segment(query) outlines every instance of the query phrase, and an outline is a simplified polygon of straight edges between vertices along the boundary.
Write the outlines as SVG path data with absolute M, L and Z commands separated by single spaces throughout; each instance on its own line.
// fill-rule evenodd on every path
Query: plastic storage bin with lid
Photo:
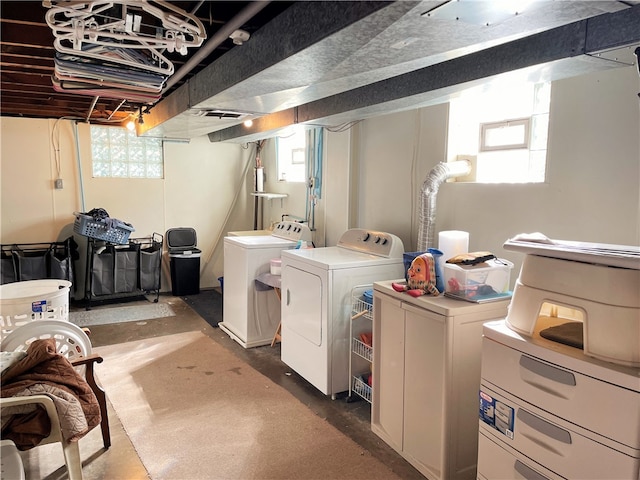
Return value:
M 172 289 L 172 295 L 177 296 L 200 294 L 200 262 L 201 250 L 196 248 L 197 242 L 197 237 L 195 229 L 187 227 L 168 229 L 165 236 L 170 260 L 170 269 Z
M 445 285 L 445 295 L 473 302 L 482 302 L 503 299 L 513 295 L 509 290 L 510 280 L 510 273 L 514 265 L 507 260 L 495 258 L 475 265 L 461 265 L 445 263 L 444 267 Z

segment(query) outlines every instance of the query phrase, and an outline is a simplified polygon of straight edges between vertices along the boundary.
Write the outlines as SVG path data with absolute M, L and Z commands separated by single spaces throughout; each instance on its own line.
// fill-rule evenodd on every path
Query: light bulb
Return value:
M 135 129 L 135 124 L 133 120 L 129 120 L 126 124 L 126 128 L 130 131 L 134 131 Z
M 248 128 L 249 126 L 250 128 L 253 124 L 253 121 L 250 119 L 243 121 L 244 126 Z

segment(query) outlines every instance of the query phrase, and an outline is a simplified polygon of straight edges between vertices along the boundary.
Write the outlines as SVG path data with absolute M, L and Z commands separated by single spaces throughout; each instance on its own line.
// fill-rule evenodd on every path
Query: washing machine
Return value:
M 223 320 L 218 327 L 245 348 L 255 347 L 270 344 L 280 322 L 280 300 L 273 290 L 260 283 L 256 283 L 256 278 L 261 274 L 270 272 L 270 261 L 275 258 L 279 258 L 283 250 L 295 248 L 300 240 L 311 242 L 311 231 L 307 225 L 295 222 L 284 221 L 277 224 L 269 235 L 233 235 L 224 238 L 224 281 L 223 304 Z
M 337 393 L 347 391 L 349 387 L 349 371 L 351 295 L 353 287 L 383 280 L 400 279 L 404 277 L 403 255 L 404 247 L 401 239 L 390 233 L 359 229 L 351 229 L 344 232 L 336 246 L 309 249 L 287 250 L 282 252 L 281 345 L 281 360 L 323 393 L 335 399 Z

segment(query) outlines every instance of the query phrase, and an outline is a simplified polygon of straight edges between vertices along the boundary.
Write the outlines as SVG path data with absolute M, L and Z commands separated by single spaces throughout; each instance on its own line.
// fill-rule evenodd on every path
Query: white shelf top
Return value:
M 286 194 L 278 193 L 256 192 L 252 192 L 251 195 L 264 198 L 271 200 L 272 199 L 280 199 L 285 198 L 289 195 Z

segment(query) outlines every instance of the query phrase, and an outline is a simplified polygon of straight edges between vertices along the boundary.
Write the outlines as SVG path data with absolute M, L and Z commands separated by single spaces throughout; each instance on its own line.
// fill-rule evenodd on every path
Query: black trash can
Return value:
M 201 251 L 196 248 L 197 242 L 196 231 L 192 228 L 175 228 L 167 230 L 165 237 L 167 245 L 170 262 L 170 271 L 172 287 L 172 295 L 177 296 L 191 295 L 200 293 L 200 259 Z

